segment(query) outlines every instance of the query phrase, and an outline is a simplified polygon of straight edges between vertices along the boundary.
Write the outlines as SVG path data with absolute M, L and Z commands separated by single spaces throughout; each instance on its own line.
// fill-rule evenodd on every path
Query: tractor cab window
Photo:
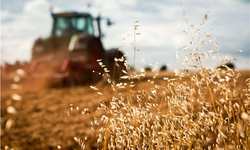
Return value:
M 86 30 L 86 26 L 87 28 L 86 23 L 86 19 L 84 18 L 73 18 L 72 21 L 74 20 L 74 25 L 77 30 L 82 31 Z
M 94 34 L 94 29 L 93 25 L 92 18 L 87 18 L 88 34 L 89 32 L 90 35 L 94 35 L 95 33 Z
M 92 35 L 94 35 L 94 30 L 92 22 L 92 18 L 88 17 L 58 17 L 56 18 L 55 19 L 53 33 L 53 35 L 58 36 L 66 35 L 70 35 L 76 33 L 82 33 Z
M 68 20 L 67 18 L 59 17 L 56 19 L 55 29 L 56 28 L 55 32 L 56 36 L 60 36 L 64 34 L 70 33 L 70 29 Z

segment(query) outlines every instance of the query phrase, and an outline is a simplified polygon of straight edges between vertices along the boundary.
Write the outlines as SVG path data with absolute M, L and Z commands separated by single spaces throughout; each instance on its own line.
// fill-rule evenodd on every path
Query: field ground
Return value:
M 57 145 L 60 145 L 61 149 L 80 149 L 80 147 L 73 137 L 79 137 L 83 138 L 88 137 L 86 140 L 86 149 L 95 149 L 97 148 L 95 131 L 90 130 L 90 123 L 93 119 L 94 116 L 100 116 L 102 115 L 95 112 L 100 103 L 103 102 L 108 101 L 108 99 L 99 95 L 93 90 L 89 86 L 85 86 L 69 88 L 47 89 L 35 89 L 36 85 L 31 84 L 29 85 L 30 89 L 19 93 L 22 97 L 22 101 L 15 101 L 11 99 L 11 94 L 18 93 L 18 91 L 8 90 L 9 86 L 2 84 L 1 89 L 1 150 L 7 145 L 17 150 L 40 150 L 42 149 L 47 150 L 58 149 Z M 250 77 L 250 71 L 244 71 L 238 84 L 240 88 L 245 88 L 245 80 Z M 150 83 L 147 79 L 136 84 L 136 88 L 140 89 L 141 88 L 150 90 Z M 165 72 L 166 73 L 160 73 L 156 79 L 155 83 L 164 86 L 163 76 L 171 76 L 170 74 Z M 108 95 L 108 87 L 105 81 L 101 81 L 96 85 L 102 89 L 104 95 Z M 16 114 L 7 113 L 8 106 L 12 106 L 17 110 Z M 90 108 L 85 112 L 89 115 L 82 115 L 81 112 L 85 108 Z M 154 76 L 149 75 L 148 80 Z

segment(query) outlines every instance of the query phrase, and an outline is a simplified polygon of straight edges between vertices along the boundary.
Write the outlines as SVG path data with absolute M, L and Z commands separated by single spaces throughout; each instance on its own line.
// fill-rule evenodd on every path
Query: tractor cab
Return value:
M 56 36 L 58 37 L 66 35 L 71 35 L 81 33 L 88 35 L 95 36 L 100 38 L 103 36 L 101 32 L 101 28 L 100 24 L 101 20 L 107 20 L 107 26 L 109 26 L 113 24 L 108 18 L 104 18 L 100 16 L 96 17 L 97 18 L 92 17 L 92 15 L 88 13 L 84 12 L 78 13 L 80 12 L 64 12 L 62 13 L 51 13 L 51 15 L 53 19 L 52 36 Z M 98 34 L 97 32 L 98 29 Z
M 94 33 L 93 18 L 89 13 L 67 12 L 65 13 L 59 13 L 55 14 L 53 13 L 51 14 L 53 19 L 52 36 L 56 36 L 58 37 L 66 35 L 71 35 L 75 34 L 82 33 L 85 35 L 90 35 L 94 36 L 95 32 Z

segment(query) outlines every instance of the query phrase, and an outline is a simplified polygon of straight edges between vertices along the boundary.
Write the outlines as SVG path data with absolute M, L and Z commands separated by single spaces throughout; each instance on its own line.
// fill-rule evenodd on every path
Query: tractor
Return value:
M 49 80 L 48 82 L 52 84 L 59 83 L 64 86 L 81 85 L 96 82 L 100 80 L 104 71 L 108 72 L 111 78 L 118 80 L 122 73 L 122 69 L 124 69 L 124 58 L 123 53 L 116 48 L 105 51 L 101 39 L 103 35 L 101 29 L 101 20 L 106 20 L 109 27 L 112 23 L 110 20 L 99 16 L 95 18 L 89 13 L 83 12 L 71 12 L 55 13 L 51 12 L 53 22 L 51 34 L 48 38 L 39 38 L 35 40 L 32 49 L 31 60 L 30 62 L 19 65 L 20 63 L 13 65 L 7 65 L 1 69 L 4 75 L 10 73 L 13 68 L 21 68 L 32 78 Z M 116 62 L 113 60 L 116 58 L 121 61 Z

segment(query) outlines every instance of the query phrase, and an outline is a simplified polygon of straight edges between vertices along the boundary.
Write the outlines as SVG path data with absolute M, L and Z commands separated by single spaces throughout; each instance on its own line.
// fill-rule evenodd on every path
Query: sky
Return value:
M 208 18 L 202 28 L 202 32 L 209 32 L 216 40 L 220 47 L 220 55 L 224 58 L 229 57 L 233 57 L 238 60 L 233 62 L 236 67 L 241 70 L 246 69 L 250 70 L 250 28 L 250 4 L 249 0 L 210 0 L 208 1 L 194 0 L 123 0 L 38 0 L 1 0 L 1 66 L 6 62 L 13 63 L 18 60 L 21 61 L 30 61 L 31 49 L 34 41 L 40 37 L 45 38 L 50 35 L 52 22 L 49 9 L 52 5 L 54 12 L 74 11 L 85 12 L 89 12 L 95 17 L 99 15 L 107 17 L 115 23 L 111 26 L 107 26 L 102 21 L 102 26 L 105 36 L 102 40 L 105 50 L 113 48 L 120 47 L 125 54 L 128 61 L 132 65 L 134 54 L 133 49 L 129 41 L 125 40 L 125 47 L 121 47 L 122 43 L 124 37 L 129 34 L 133 34 L 134 30 L 134 20 L 139 20 L 139 30 L 140 34 L 135 38 L 138 43 L 137 47 L 140 51 L 136 51 L 136 59 L 135 63 L 137 69 L 153 64 L 159 64 L 158 67 L 168 64 L 168 69 L 171 70 L 176 67 L 175 56 L 175 52 L 179 47 L 190 46 L 191 39 L 189 35 L 188 26 L 182 15 L 182 6 L 187 7 L 187 16 L 190 16 L 189 20 L 189 24 L 198 27 L 206 13 Z M 203 63 L 209 67 L 215 68 L 220 63 L 216 60 L 210 59 Z M 180 58 L 184 58 L 185 52 L 178 51 Z M 242 53 L 234 53 L 238 50 L 242 50 Z M 187 35 L 182 31 L 188 31 Z M 145 63 L 141 65 L 143 59 Z M 87 6 L 91 3 L 91 7 Z M 203 49 L 208 50 L 208 47 Z M 130 40 L 133 41 L 132 36 Z

